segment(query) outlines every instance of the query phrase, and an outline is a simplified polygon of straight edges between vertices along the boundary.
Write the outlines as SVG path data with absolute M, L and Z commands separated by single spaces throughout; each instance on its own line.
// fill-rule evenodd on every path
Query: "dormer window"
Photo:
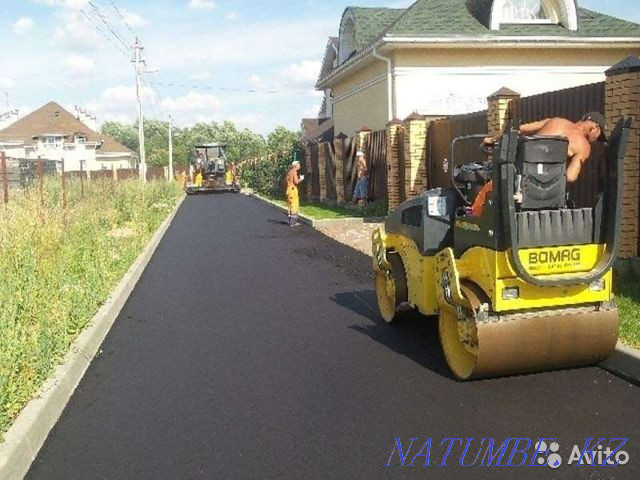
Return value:
M 75 136 L 76 144 L 82 145 L 86 144 L 87 140 L 86 136 L 80 135 Z
M 503 6 L 502 17 L 502 23 L 552 23 L 552 20 L 542 0 L 506 0 Z
M 520 24 L 551 24 L 560 25 L 570 31 L 578 31 L 578 21 L 577 10 L 575 0 L 493 0 L 491 11 L 491 20 L 490 22 L 492 30 L 500 30 L 501 25 Z
M 357 49 L 356 38 L 356 26 L 355 17 L 351 11 L 347 10 L 344 14 L 340 28 L 338 55 L 338 63 L 341 64 L 349 59 Z

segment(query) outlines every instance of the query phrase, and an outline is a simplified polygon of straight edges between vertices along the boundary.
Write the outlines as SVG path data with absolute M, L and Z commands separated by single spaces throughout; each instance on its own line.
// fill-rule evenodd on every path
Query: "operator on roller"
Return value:
M 592 151 L 592 145 L 597 141 L 606 141 L 605 128 L 606 120 L 600 112 L 591 112 L 584 115 L 580 121 L 576 123 L 566 119 L 557 117 L 522 125 L 519 130 L 520 135 L 535 135 L 558 136 L 566 137 L 569 141 L 567 175 L 567 181 L 572 184 L 579 178 L 583 164 L 590 158 Z M 493 183 L 489 182 L 485 185 L 476 198 L 471 208 L 472 215 L 478 217 L 482 215 L 485 203 L 493 190 Z M 499 137 L 489 137 L 484 140 L 485 145 L 491 146 L 497 143 Z
M 286 176 L 285 183 L 285 195 L 289 209 L 288 222 L 290 227 L 295 227 L 301 225 L 298 221 L 299 209 L 299 195 L 297 186 L 305 179 L 304 175 L 299 175 L 300 165 L 300 161 L 293 161 L 290 169 Z

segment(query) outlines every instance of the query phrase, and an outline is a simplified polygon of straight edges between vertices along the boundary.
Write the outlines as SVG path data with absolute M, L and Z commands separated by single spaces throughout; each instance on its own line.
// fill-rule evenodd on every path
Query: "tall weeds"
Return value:
M 146 185 L 134 180 L 114 184 L 108 180 L 85 183 L 85 191 L 82 197 L 79 180 L 67 180 L 67 208 L 63 211 L 60 179 L 46 180 L 42 197 L 36 188 L 23 192 L 11 191 L 11 199 L 6 209 L 0 204 L 0 435 L 5 432 L 19 412 L 37 391 L 69 349 L 71 344 L 104 302 L 160 224 L 174 206 L 182 192 L 176 185 L 163 182 L 152 182 Z

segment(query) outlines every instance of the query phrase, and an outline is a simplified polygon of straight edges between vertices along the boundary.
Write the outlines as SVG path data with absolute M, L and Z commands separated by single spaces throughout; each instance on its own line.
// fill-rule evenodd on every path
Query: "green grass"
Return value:
M 300 207 L 300 213 L 316 220 L 354 218 L 359 218 L 363 217 L 362 209 L 353 209 L 337 206 L 333 206 L 321 203 L 311 202 L 301 202 Z M 287 207 L 287 202 L 279 198 L 271 197 L 266 197 L 270 200 L 284 207 Z
M 146 186 L 135 180 L 113 184 L 109 181 L 95 181 L 85 185 L 85 197 L 81 198 L 79 181 L 67 181 L 67 210 L 62 210 L 60 180 L 50 179 L 45 183 L 44 206 L 37 191 L 22 193 L 12 191 L 7 209 L 0 205 L 0 344 L 0 437 L 60 362 L 78 335 L 87 325 L 140 253 L 154 232 L 173 208 L 182 193 L 178 185 L 152 181 Z
M 630 274 L 623 278 L 617 278 L 615 282 L 616 298 L 620 313 L 621 321 L 621 326 L 620 335 L 623 342 L 630 346 L 640 348 L 640 277 Z
M 367 205 L 364 209 L 355 206 L 350 208 L 316 202 L 309 202 L 302 201 L 300 207 L 301 214 L 316 220 L 355 218 L 382 217 L 386 216 L 388 208 L 387 199 Z M 268 199 L 286 208 L 288 203 L 280 198 L 269 196 Z

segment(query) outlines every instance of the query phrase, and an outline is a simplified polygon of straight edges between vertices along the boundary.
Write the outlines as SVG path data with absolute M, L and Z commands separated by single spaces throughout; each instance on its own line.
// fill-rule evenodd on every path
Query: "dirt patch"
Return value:
M 314 227 L 322 233 L 337 241 L 357 250 L 369 256 L 372 255 L 371 237 L 374 230 L 384 224 L 381 223 L 368 223 L 366 222 L 354 224 L 353 222 L 347 222 L 341 223 L 335 222 L 325 225 L 320 222 Z

